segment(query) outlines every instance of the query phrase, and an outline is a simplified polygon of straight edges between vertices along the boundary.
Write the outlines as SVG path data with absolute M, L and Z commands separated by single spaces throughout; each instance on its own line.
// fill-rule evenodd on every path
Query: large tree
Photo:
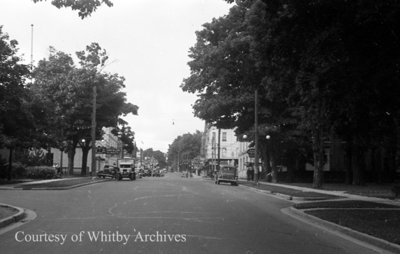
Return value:
M 69 172 L 73 172 L 73 162 L 75 153 L 75 149 L 79 144 L 83 151 L 82 174 L 86 174 L 86 169 L 87 155 L 93 141 L 90 134 L 91 126 L 92 99 L 93 97 L 92 89 L 95 85 L 97 89 L 96 118 L 97 118 L 96 131 L 96 136 L 100 137 L 102 127 L 117 127 L 120 120 L 119 117 L 130 113 L 137 114 L 138 107 L 130 103 L 126 102 L 126 94 L 120 90 L 124 87 L 124 78 L 116 74 L 111 74 L 102 72 L 107 56 L 105 52 L 98 44 L 95 43 L 88 46 L 86 51 L 76 52 L 80 62 L 79 66 L 75 65 L 70 55 L 51 49 L 49 59 L 45 59 L 41 60 L 34 72 L 35 76 L 35 82 L 32 88 L 48 106 L 47 109 L 47 125 L 43 128 L 47 128 L 59 145 L 59 147 L 66 142 L 69 161 Z
M 0 147 L 6 146 L 10 151 L 8 171 L 8 178 L 11 179 L 12 157 L 12 152 L 16 145 L 17 146 L 26 145 L 27 139 L 33 128 L 32 116 L 29 109 L 29 94 L 25 88 L 26 78 L 28 77 L 29 71 L 28 67 L 21 63 L 21 59 L 17 54 L 17 47 L 18 43 L 14 40 L 10 40 L 8 35 L 3 32 L 2 26 L 0 26 Z
M 264 78 L 265 70 L 260 53 L 256 49 L 254 38 L 258 35 L 249 29 L 250 20 L 254 22 L 255 17 L 250 15 L 251 1 L 239 3 L 231 9 L 228 15 L 203 25 L 204 29 L 197 33 L 197 44 L 190 49 L 190 56 L 193 60 L 189 62 L 191 76 L 183 81 L 182 90 L 198 94 L 199 98 L 194 105 L 195 115 L 221 128 L 235 128 L 238 136 L 245 134 L 254 141 L 255 92 L 257 89 L 258 113 L 260 125 L 257 131 L 262 153 L 261 156 L 265 162 L 267 169 L 273 171 L 274 181 L 276 181 L 276 167 L 278 159 L 278 152 L 271 153 L 279 149 L 277 145 L 272 149 L 267 149 L 272 143 L 281 144 L 285 135 L 279 135 L 281 131 L 286 131 L 293 121 L 287 110 L 287 104 L 282 98 L 270 96 L 262 83 Z M 265 138 L 267 134 L 273 137 L 270 141 Z M 272 163 L 272 169 L 268 168 Z

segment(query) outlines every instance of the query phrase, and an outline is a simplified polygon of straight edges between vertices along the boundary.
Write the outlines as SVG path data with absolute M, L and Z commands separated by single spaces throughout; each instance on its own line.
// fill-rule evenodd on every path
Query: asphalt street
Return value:
M 291 206 L 291 202 L 259 193 L 242 186 L 232 186 L 227 184 L 215 185 L 212 181 L 195 178 L 181 178 L 179 174 L 172 173 L 160 178 L 143 178 L 136 181 L 111 181 L 81 187 L 69 190 L 1 190 L 0 195 L 0 202 L 33 210 L 37 215 L 36 219 L 0 235 L 1 253 L 167 253 L 305 253 L 329 254 L 333 253 L 366 254 L 376 252 L 323 230 L 309 225 L 283 214 L 280 209 Z

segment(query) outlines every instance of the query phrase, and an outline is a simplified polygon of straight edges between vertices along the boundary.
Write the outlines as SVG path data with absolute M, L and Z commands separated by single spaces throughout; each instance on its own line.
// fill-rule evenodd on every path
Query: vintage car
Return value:
M 116 173 L 120 170 L 118 168 L 113 166 L 105 165 L 103 170 L 99 171 L 97 174 L 98 177 L 100 178 L 104 178 L 109 177 L 114 178 L 116 177 Z
M 116 169 L 118 169 L 118 170 L 116 174 L 116 179 L 120 181 L 121 180 L 125 178 L 127 178 L 131 180 L 136 180 L 136 175 L 135 168 L 130 165 L 124 164 L 120 164 L 120 167 Z
M 236 167 L 228 166 L 224 166 L 220 168 L 220 169 L 216 174 L 215 178 L 215 182 L 216 184 L 220 184 L 222 182 L 230 183 L 232 185 L 238 185 L 238 180 L 237 171 Z

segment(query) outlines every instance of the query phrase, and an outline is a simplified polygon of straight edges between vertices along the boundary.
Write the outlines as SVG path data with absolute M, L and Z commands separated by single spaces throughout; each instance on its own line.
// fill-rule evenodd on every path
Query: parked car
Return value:
M 220 169 L 216 174 L 215 178 L 215 182 L 216 184 L 220 184 L 222 182 L 230 183 L 232 185 L 238 185 L 238 180 L 237 171 L 236 167 L 228 166 L 224 166 L 220 168 Z
M 116 177 L 116 173 L 120 170 L 118 168 L 113 166 L 105 165 L 103 170 L 97 172 L 97 176 L 100 178 L 105 178 L 107 177 L 114 178 Z
M 149 169 L 144 169 L 143 174 L 143 176 L 151 176 L 152 174 L 151 170 Z

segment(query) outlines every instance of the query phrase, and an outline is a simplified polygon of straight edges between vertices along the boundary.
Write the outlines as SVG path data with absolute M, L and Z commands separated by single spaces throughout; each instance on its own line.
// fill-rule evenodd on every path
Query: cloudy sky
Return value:
M 105 71 L 122 75 L 126 78 L 126 91 L 128 101 L 139 106 L 139 115 L 125 117 L 136 134 L 136 139 L 138 146 L 145 149 L 150 148 L 166 152 L 170 143 L 179 135 L 198 130 L 202 131 L 205 123 L 193 116 L 192 105 L 196 99 L 195 95 L 184 93 L 179 87 L 183 79 L 189 75 L 188 60 L 188 50 L 196 42 L 195 31 L 201 30 L 201 25 L 223 15 L 227 14 L 230 7 L 224 0 L 112 0 L 114 6 L 110 8 L 102 5 L 92 16 L 83 20 L 78 17 L 77 13 L 67 9 L 58 9 L 51 5 L 49 1 L 35 4 L 30 0 L 0 0 L 0 23 L 3 27 L 3 32 L 8 33 L 11 39 L 16 39 L 19 43 L 19 54 L 23 55 L 26 62 L 30 62 L 31 54 L 31 24 L 33 24 L 33 58 L 35 63 L 44 58 L 48 58 L 48 50 L 50 45 L 59 50 L 72 55 L 77 51 L 83 50 L 85 46 L 97 41 L 107 52 L 110 58 L 110 64 L 106 67 Z

